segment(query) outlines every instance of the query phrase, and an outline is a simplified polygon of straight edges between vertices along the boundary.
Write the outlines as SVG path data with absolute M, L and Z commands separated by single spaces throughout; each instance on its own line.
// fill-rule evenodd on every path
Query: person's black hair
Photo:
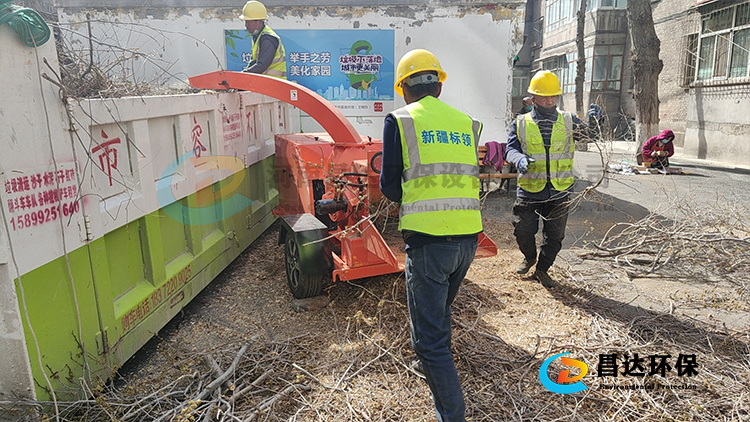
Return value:
M 439 83 L 423 84 L 412 86 L 405 84 L 402 84 L 402 88 L 405 92 L 408 91 L 412 98 L 419 99 L 423 98 L 425 96 L 430 95 L 437 98 L 439 91 Z

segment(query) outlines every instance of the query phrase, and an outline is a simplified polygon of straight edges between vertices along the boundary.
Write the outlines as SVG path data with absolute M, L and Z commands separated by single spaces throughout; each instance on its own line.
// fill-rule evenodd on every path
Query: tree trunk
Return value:
M 577 60 L 575 84 L 576 84 L 575 98 L 576 104 L 576 114 L 583 117 L 583 98 L 585 75 L 586 63 L 584 43 L 585 17 L 585 13 L 587 5 L 587 0 L 581 0 L 580 8 L 577 13 L 577 33 L 576 37 L 577 51 Z
M 629 0 L 627 6 L 628 28 L 632 43 L 631 56 L 633 65 L 634 87 L 634 96 L 636 108 L 636 140 L 639 153 L 642 146 L 649 137 L 657 134 L 659 127 L 658 77 L 663 67 L 663 62 L 659 59 L 660 47 L 660 42 L 655 33 L 650 0 Z

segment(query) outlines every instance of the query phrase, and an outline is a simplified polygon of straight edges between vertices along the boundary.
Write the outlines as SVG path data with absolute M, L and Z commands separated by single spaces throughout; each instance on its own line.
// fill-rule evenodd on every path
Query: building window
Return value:
M 577 21 L 577 13 L 580 7 L 580 0 L 548 0 L 546 5 L 545 14 L 546 25 L 545 30 L 550 31 L 569 23 Z M 586 10 L 588 12 L 601 9 L 625 9 L 627 5 L 627 0 L 588 0 Z
M 625 9 L 627 6 L 627 0 L 592 0 L 591 3 L 599 9 Z
M 548 0 L 547 3 L 545 13 L 545 18 L 546 24 L 545 31 L 550 31 L 569 23 L 576 21 L 576 13 L 580 5 L 580 0 Z
M 730 64 L 730 77 L 742 77 L 748 75 L 748 50 L 750 50 L 750 29 L 744 29 L 736 33 L 734 37 L 734 45 L 732 49 L 732 56 Z
M 586 80 L 591 80 L 591 90 L 620 90 L 622 72 L 624 45 L 596 45 L 593 49 L 593 60 L 588 62 L 591 72 L 591 78 Z
M 585 92 L 592 91 L 620 91 L 621 85 L 624 45 L 597 45 L 597 46 L 585 48 L 586 64 L 583 89 Z M 572 93 L 576 91 L 576 85 L 575 81 L 577 70 L 578 60 L 577 53 L 570 53 L 563 55 L 549 58 L 542 60 L 542 69 L 551 71 L 557 75 L 564 93 Z
M 748 77 L 750 41 L 750 2 L 721 9 L 712 11 L 702 16 L 701 29 L 699 44 L 696 48 L 698 53 L 698 61 L 696 79 L 700 81 L 715 80 L 724 80 L 732 78 Z
M 595 10 L 602 9 L 625 9 L 627 6 L 627 0 L 588 0 L 586 10 L 588 12 Z
M 695 33 L 693 34 L 688 34 L 682 38 L 682 46 L 681 50 L 685 52 L 684 54 L 680 87 L 684 88 L 690 86 L 695 79 L 696 73 L 696 67 L 697 57 L 696 53 L 698 44 L 699 33 Z
M 576 88 L 575 82 L 577 69 L 577 53 L 568 53 L 566 56 L 566 65 L 564 69 L 562 83 L 564 93 L 570 93 L 575 92 Z
M 564 80 L 564 72 L 567 66 L 566 63 L 566 55 L 562 55 L 546 59 L 542 63 L 542 70 L 549 70 L 557 76 L 562 84 Z
M 528 71 L 520 69 L 514 69 L 513 80 L 512 92 L 512 96 L 526 96 L 529 83 Z
M 550 31 L 569 23 L 576 22 L 577 18 L 577 13 L 580 7 L 580 0 L 548 0 L 545 11 L 545 15 L 546 25 L 545 30 Z M 625 9 L 627 5 L 627 0 L 588 0 L 586 10 L 588 12 L 601 9 Z

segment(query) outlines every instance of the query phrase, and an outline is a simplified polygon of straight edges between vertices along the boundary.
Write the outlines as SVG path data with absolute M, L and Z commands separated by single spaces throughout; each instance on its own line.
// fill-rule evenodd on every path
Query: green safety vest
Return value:
M 529 113 L 517 117 L 517 134 L 521 144 L 522 152 L 537 161 L 530 163 L 527 173 L 518 175 L 518 185 L 527 192 L 535 193 L 543 191 L 548 179 L 556 190 L 562 191 L 571 187 L 574 183 L 573 164 L 575 145 L 573 138 L 573 129 L 572 114 L 565 112 L 558 112 L 558 117 L 552 128 L 549 153 L 547 154 L 539 127 Z
M 479 172 L 477 154 L 478 142 L 482 127 L 481 123 L 432 96 L 427 96 L 391 113 L 398 123 L 403 159 L 402 188 L 403 193 L 400 214 L 399 230 L 410 230 L 434 236 L 442 236 L 476 234 L 482 231 L 482 225 L 479 196 Z
M 286 62 L 285 51 L 280 38 L 272 29 L 264 25 L 263 29 L 257 38 L 258 42 L 254 42 L 252 46 L 251 56 L 251 60 L 257 60 L 259 51 L 260 39 L 264 34 L 268 34 L 274 37 L 278 40 L 278 45 L 272 62 L 264 73 L 269 76 L 277 77 L 283 79 L 287 79 L 286 74 Z

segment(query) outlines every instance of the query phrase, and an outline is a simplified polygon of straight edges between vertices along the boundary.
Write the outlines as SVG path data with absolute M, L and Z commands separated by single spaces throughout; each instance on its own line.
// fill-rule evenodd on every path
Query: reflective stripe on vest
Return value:
M 518 183 L 520 187 L 528 192 L 534 193 L 541 192 L 544 188 L 548 179 L 556 190 L 562 191 L 571 187 L 574 183 L 573 168 L 573 161 L 575 146 L 573 138 L 573 127 L 572 114 L 565 112 L 558 112 L 558 116 L 552 127 L 549 152 L 545 148 L 543 139 L 538 124 L 532 119 L 531 112 L 517 117 L 516 125 L 518 138 L 521 144 L 522 151 L 537 161 L 530 163 L 528 173 L 518 175 Z M 549 174 L 547 167 L 549 163 Z
M 431 235 L 440 236 L 480 233 L 482 229 L 479 196 L 479 173 L 477 158 L 478 141 L 482 126 L 480 122 L 431 96 L 427 96 L 391 113 L 398 123 L 404 167 L 402 175 L 402 199 L 399 230 L 411 230 Z
M 286 74 L 286 60 L 284 47 L 279 36 L 270 28 L 264 25 L 263 29 L 257 38 L 258 42 L 253 42 L 251 53 L 251 60 L 257 60 L 259 51 L 260 39 L 264 34 L 268 34 L 277 39 L 278 45 L 271 63 L 264 73 L 269 76 L 277 77 L 283 79 L 287 79 Z

